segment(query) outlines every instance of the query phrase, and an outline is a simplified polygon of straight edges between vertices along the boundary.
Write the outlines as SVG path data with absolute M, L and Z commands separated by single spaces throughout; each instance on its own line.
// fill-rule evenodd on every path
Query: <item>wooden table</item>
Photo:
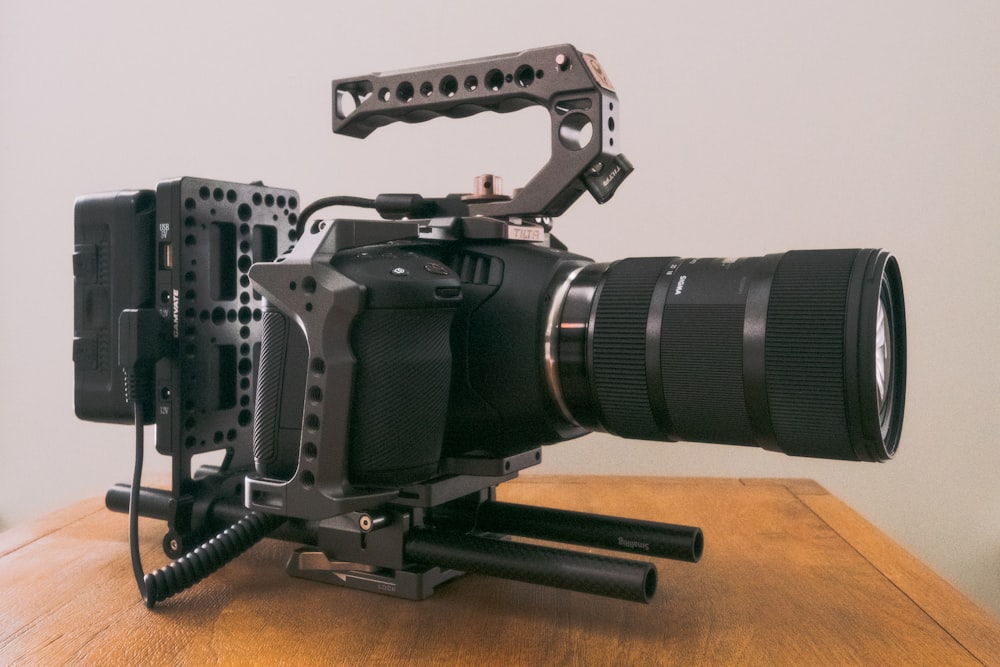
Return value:
M 656 560 L 661 585 L 651 604 L 644 605 L 468 574 L 441 586 L 429 600 L 413 602 L 291 578 L 283 570 L 294 544 L 268 539 L 197 586 L 148 611 L 138 597 L 128 559 L 126 516 L 107 511 L 97 497 L 0 534 L 0 664 L 306 664 L 646 664 L 1000 664 L 1000 624 L 817 484 L 807 480 L 766 480 L 524 476 L 499 488 L 500 500 L 700 526 L 705 532 L 705 552 L 700 564 Z M 160 546 L 164 523 L 143 519 L 140 529 L 147 571 L 164 562 Z

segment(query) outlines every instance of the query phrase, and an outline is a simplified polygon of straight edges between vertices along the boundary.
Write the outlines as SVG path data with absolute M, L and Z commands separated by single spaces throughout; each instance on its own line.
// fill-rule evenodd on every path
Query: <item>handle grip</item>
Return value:
M 619 103 L 608 78 L 595 57 L 566 44 L 491 57 L 410 70 L 333 81 L 333 132 L 363 139 L 379 127 L 395 122 L 420 123 L 437 117 L 460 118 L 487 111 L 506 113 L 534 105 L 546 107 L 551 116 L 552 158 L 524 188 L 509 201 L 492 201 L 470 206 L 470 214 L 491 216 L 522 215 L 558 216 L 586 189 L 601 203 L 607 202 L 632 167 L 615 146 Z
M 255 417 L 253 429 L 253 451 L 255 467 L 258 473 L 271 478 L 288 479 L 295 473 L 301 432 L 302 397 L 304 392 L 302 382 L 306 361 L 304 341 L 293 340 L 298 330 L 283 313 L 272 307 L 266 306 L 262 318 L 262 333 L 255 405 Z
M 389 73 L 374 73 L 366 77 L 333 81 L 334 101 L 333 132 L 363 139 L 379 127 L 397 121 L 412 123 L 425 121 L 438 117 L 461 118 L 488 111 L 505 113 L 519 110 L 531 105 L 552 106 L 562 93 L 572 92 L 579 97 L 602 89 L 614 93 L 610 82 L 594 56 L 581 53 L 571 45 L 566 44 L 502 55 Z

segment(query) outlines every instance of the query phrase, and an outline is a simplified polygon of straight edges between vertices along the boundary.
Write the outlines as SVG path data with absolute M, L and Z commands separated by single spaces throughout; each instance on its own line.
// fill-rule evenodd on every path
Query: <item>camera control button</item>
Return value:
M 394 267 L 390 272 L 393 276 L 400 277 L 404 277 L 409 275 L 409 271 L 403 267 Z
M 429 273 L 437 275 L 450 275 L 448 268 L 436 262 L 431 262 L 424 265 L 424 269 Z

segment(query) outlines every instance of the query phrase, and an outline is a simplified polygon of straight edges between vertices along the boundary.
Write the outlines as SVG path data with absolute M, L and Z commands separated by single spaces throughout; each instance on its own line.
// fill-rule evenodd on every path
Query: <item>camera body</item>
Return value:
M 633 169 L 620 150 L 620 104 L 599 61 L 566 44 L 488 58 L 333 82 L 333 130 L 360 139 L 386 124 L 544 106 L 549 111 L 552 157 L 526 186 L 505 196 L 498 176 L 479 176 L 471 193 L 432 198 L 411 194 L 325 198 L 301 209 L 295 190 L 192 178 L 162 182 L 154 189 L 80 197 L 76 206 L 74 357 L 77 415 L 91 421 L 156 423 L 157 450 L 173 460 L 171 491 L 122 486 L 108 491 L 108 507 L 166 520 L 165 553 L 177 558 L 235 520 L 234 530 L 180 559 L 195 558 L 153 578 L 150 604 L 201 578 L 218 564 L 253 542 L 232 535 L 264 536 L 283 520 L 275 535 L 307 545 L 288 565 L 292 575 L 419 600 L 453 576 L 472 571 L 647 602 L 657 585 L 653 565 L 506 542 L 496 536 L 515 535 L 635 553 L 692 561 L 700 559 L 703 538 L 697 528 L 497 503 L 494 488 L 541 461 L 541 447 L 598 430 L 646 440 L 686 440 L 756 446 L 801 456 L 884 462 L 893 455 L 900 437 L 905 389 L 905 322 L 900 269 L 890 253 L 874 249 L 798 251 L 747 258 L 634 257 L 603 264 L 571 252 L 551 234 L 553 220 L 585 192 L 605 204 Z M 380 219 L 314 218 L 327 205 L 373 208 Z M 221 465 L 195 466 L 199 454 L 225 451 Z
M 317 518 L 339 509 L 325 508 L 321 489 L 335 488 L 349 496 L 348 487 L 399 487 L 494 460 L 498 476 L 509 472 L 510 460 L 528 452 L 533 464 L 537 447 L 585 434 L 587 430 L 562 418 L 549 393 L 542 356 L 546 318 L 556 290 L 571 271 L 589 263 L 587 259 L 547 245 L 502 241 L 402 239 L 350 248 L 338 247 L 337 222 L 305 236 L 283 261 L 251 267 L 250 275 L 270 306 L 265 312 L 254 449 L 260 479 L 248 480 L 250 506 L 279 507 L 293 516 Z M 267 410 L 274 405 L 302 406 L 301 410 Z M 397 223 L 401 236 L 413 230 L 411 225 Z M 367 223 L 354 221 L 354 237 Z M 294 480 L 278 486 L 266 480 Z

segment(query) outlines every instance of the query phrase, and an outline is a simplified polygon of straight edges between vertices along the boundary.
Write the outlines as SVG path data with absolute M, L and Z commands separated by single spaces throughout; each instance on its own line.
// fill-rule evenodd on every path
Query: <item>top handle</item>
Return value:
M 566 44 L 418 69 L 333 81 L 333 132 L 363 139 L 377 128 L 398 121 L 416 123 L 439 117 L 460 118 L 487 111 L 506 113 L 534 105 L 545 107 L 550 112 L 552 153 L 549 161 L 524 188 L 509 199 L 469 203 L 469 215 L 558 217 L 586 190 L 600 203 L 606 203 L 633 167 L 619 151 L 616 138 L 620 128 L 618 99 L 609 80 L 596 58 Z

